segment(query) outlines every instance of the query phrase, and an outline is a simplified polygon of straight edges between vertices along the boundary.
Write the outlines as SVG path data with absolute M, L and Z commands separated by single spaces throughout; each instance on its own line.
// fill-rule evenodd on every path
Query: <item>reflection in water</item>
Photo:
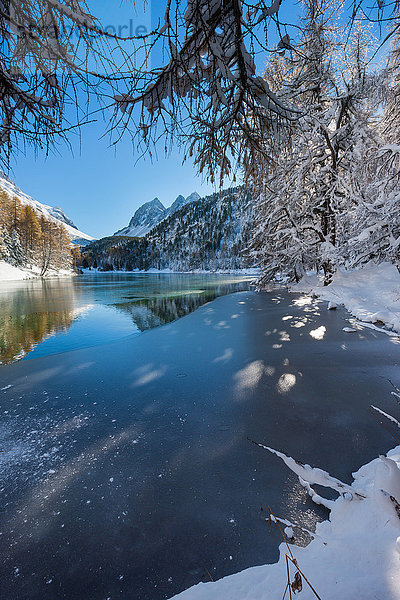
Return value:
M 41 280 L 37 282 L 30 282 L 21 287 L 17 286 L 9 291 L 0 295 L 0 363 L 9 363 L 22 358 L 44 340 L 58 332 L 67 332 L 73 321 L 78 315 L 74 308 L 74 301 L 75 291 L 73 287 L 68 288 L 69 293 L 65 294 L 58 281 L 51 281 Z
M 91 274 L 85 276 L 61 279 L 8 282 L 0 284 L 0 363 L 8 363 L 25 358 L 33 358 L 111 342 L 136 332 L 141 332 L 168 323 L 188 314 L 203 304 L 225 294 L 249 289 L 249 278 L 222 275 L 156 274 Z
M 176 320 L 192 312 L 202 305 L 215 299 L 220 296 L 239 291 L 248 289 L 248 282 L 239 282 L 239 283 L 220 285 L 209 289 L 167 294 L 165 296 L 153 298 L 142 298 L 127 302 L 118 303 L 114 305 L 116 309 L 124 311 L 129 314 L 140 331 L 144 331 Z

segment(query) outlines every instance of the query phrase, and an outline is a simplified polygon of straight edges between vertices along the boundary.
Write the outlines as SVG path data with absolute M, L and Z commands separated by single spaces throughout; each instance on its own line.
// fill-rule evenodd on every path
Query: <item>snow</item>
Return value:
M 291 286 L 291 291 L 313 294 L 335 305 L 341 304 L 361 322 L 383 324 L 392 331 L 400 332 L 400 275 L 396 267 L 391 263 L 370 264 L 356 271 L 345 271 L 339 270 L 335 275 L 331 284 L 324 287 L 315 275 L 307 275 L 297 284 Z M 349 327 L 344 331 L 350 331 Z
M 9 264 L 4 261 L 0 261 L 0 281 L 21 280 L 30 278 L 29 272 L 23 269 L 18 268 Z
M 0 172 L 0 187 L 11 197 L 16 196 L 22 204 L 28 204 L 37 212 L 54 222 L 63 224 L 67 231 L 72 241 L 76 241 L 83 240 L 92 241 L 94 238 L 80 231 L 76 227 L 71 226 L 72 222 L 63 212 L 60 208 L 56 208 L 43 204 L 27 195 L 6 175 L 2 172 Z
M 290 584 L 301 575 L 302 589 L 298 596 L 303 600 L 349 598 L 396 600 L 400 594 L 400 446 L 360 468 L 353 476 L 354 480 L 351 485 L 342 482 L 321 469 L 302 464 L 290 457 L 269 447 L 257 444 L 278 457 L 298 476 L 300 482 L 315 503 L 325 506 L 330 512 L 330 519 L 317 524 L 315 532 L 310 532 L 312 540 L 307 547 L 297 547 L 290 543 L 297 525 L 273 515 L 269 518 L 285 528 L 286 538 L 280 547 L 280 558 L 276 564 L 253 567 L 215 582 L 201 583 L 175 596 L 174 600 L 265 600 L 288 597 L 284 593 L 288 583 L 287 572 L 288 564 L 290 569 Z M 400 276 L 396 267 L 388 262 L 378 265 L 370 264 L 359 270 L 350 272 L 338 271 L 329 286 L 324 287 L 315 275 L 308 275 L 290 289 L 295 292 L 309 293 L 328 301 L 328 310 L 342 304 L 360 321 L 366 323 L 383 323 L 386 327 L 400 332 Z M 315 491 L 313 485 L 331 488 L 339 497 L 335 500 L 326 498 Z M 399 426 L 399 421 L 373 405 L 374 410 Z M 323 338 L 324 333 L 320 327 L 309 334 L 317 340 Z M 388 333 L 387 329 L 369 325 L 375 329 Z M 350 333 L 356 329 L 346 327 L 342 330 Z
M 11 281 L 31 279 L 40 277 L 40 268 L 34 267 L 31 269 L 16 267 L 4 261 L 0 260 L 0 283 L 6 281 Z M 74 275 L 74 271 L 64 270 L 57 271 L 49 270 L 46 274 L 46 278 L 50 277 L 59 276 L 70 276 Z
M 349 486 L 340 482 L 321 470 L 298 464 L 292 459 L 274 451 L 291 468 L 302 478 L 306 474 L 308 482 L 327 485 L 342 492 L 336 501 L 325 501 L 330 509 L 330 519 L 317 524 L 314 540 L 304 549 L 285 542 L 280 545 L 280 558 L 276 564 L 253 567 L 215 582 L 201 583 L 175 596 L 175 600 L 267 600 L 274 598 L 282 598 L 287 581 L 286 568 L 286 555 L 291 556 L 319 596 L 316 596 L 302 576 L 303 589 L 299 595 L 300 600 L 314 600 L 318 597 L 328 600 L 359 598 L 366 600 L 394 600 L 400 597 L 400 518 L 396 511 L 396 499 L 400 498 L 400 446 L 388 452 L 387 457 L 382 456 L 365 465 L 353 474 L 354 482 Z M 289 525 L 289 535 L 296 526 L 283 519 L 276 518 L 280 523 Z M 290 582 L 294 580 L 296 569 L 290 561 Z

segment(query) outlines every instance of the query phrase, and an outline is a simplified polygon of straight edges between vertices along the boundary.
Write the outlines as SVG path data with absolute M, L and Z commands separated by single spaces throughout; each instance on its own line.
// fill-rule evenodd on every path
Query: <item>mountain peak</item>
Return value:
M 187 204 L 192 202 L 197 201 L 201 198 L 199 194 L 195 191 L 194 191 L 186 198 L 186 202 Z
M 153 227 L 160 222 L 166 213 L 166 209 L 156 196 L 154 199 L 145 203 L 138 208 L 131 219 L 128 226 L 114 233 L 116 235 L 138 237 L 143 237 Z
M 186 200 L 184 196 L 179 194 L 168 210 L 168 215 L 172 214 L 178 210 L 186 204 Z
M 145 203 L 138 208 L 131 219 L 128 226 L 113 234 L 116 235 L 138 237 L 143 237 L 164 219 L 170 216 L 179 210 L 188 203 L 199 200 L 200 196 L 197 192 L 193 192 L 186 199 L 183 195 L 179 195 L 167 210 L 157 197 L 152 200 Z
M 155 197 L 153 200 L 141 206 L 151 205 L 149 206 L 152 206 L 157 207 L 163 210 L 165 210 L 165 206 L 162 203 L 158 198 L 159 197 Z
M 186 197 L 186 198 L 180 194 L 173 203 L 168 210 L 168 216 L 179 210 L 184 206 L 189 203 L 200 200 L 200 196 L 197 192 L 193 192 L 193 193 Z

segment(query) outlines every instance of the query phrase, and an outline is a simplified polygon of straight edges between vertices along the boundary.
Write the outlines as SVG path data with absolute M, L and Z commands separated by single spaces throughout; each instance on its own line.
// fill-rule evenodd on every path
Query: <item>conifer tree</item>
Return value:
M 9 236 L 7 231 L 3 225 L 0 225 L 0 260 L 5 260 L 6 262 L 9 257 L 9 249 L 10 241 Z
M 9 262 L 15 266 L 24 266 L 26 263 L 26 258 L 23 251 L 19 235 L 16 229 L 12 229 L 10 237 L 10 244 L 8 249 L 9 251 Z

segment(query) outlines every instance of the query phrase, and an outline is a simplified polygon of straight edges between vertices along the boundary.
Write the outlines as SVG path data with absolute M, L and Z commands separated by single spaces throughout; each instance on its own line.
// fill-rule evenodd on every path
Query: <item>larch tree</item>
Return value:
M 276 124 L 294 118 L 291 110 L 257 72 L 257 55 L 269 53 L 271 34 L 277 34 L 279 50 L 291 49 L 290 27 L 297 24 L 283 23 L 280 17 L 280 7 L 288 0 L 164 0 L 165 16 L 152 32 L 126 38 L 107 33 L 89 10 L 84 0 L 8 0 L 0 3 L 0 33 L 2 40 L 0 51 L 0 158 L 4 163 L 23 146 L 32 144 L 45 151 L 61 136 L 67 137 L 70 129 L 90 118 L 82 95 L 95 96 L 97 104 L 104 105 L 110 99 L 110 107 L 116 110 L 111 128 L 116 132 L 115 143 L 126 130 L 131 133 L 139 150 L 150 153 L 153 144 L 164 138 L 166 149 L 172 140 L 182 143 L 201 171 L 214 180 L 218 172 L 223 176 L 229 174 L 236 163 L 246 169 L 256 155 L 267 157 L 264 153 L 264 136 L 274 136 Z M 393 1 L 373 0 L 368 3 L 354 0 L 348 7 L 348 20 L 355 22 L 359 18 L 369 18 L 382 22 L 391 18 Z M 157 56 L 157 65 L 151 66 L 151 55 Z
M 63 269 L 71 269 L 73 262 L 71 252 L 71 243 L 66 229 L 62 223 L 55 220 L 46 218 L 38 213 L 30 204 L 22 204 L 16 196 L 12 198 L 4 192 L 0 193 L 0 233 L 1 259 L 6 261 L 16 266 L 31 267 L 39 268 L 43 275 L 50 269 L 58 270 Z
M 41 230 L 38 218 L 35 210 L 30 205 L 25 205 L 23 208 L 20 226 L 19 230 L 21 242 L 26 260 L 29 265 L 35 264 L 37 251 L 40 243 L 41 234 Z
M 363 176 L 368 182 L 368 193 L 355 214 L 355 220 L 358 224 L 358 229 L 352 241 L 358 264 L 362 264 L 371 259 L 380 260 L 388 260 L 400 267 L 400 51 L 399 47 L 400 39 L 400 16 L 395 21 L 395 33 L 386 71 L 381 75 L 384 80 L 384 92 L 381 96 L 382 116 L 377 121 L 377 128 L 379 132 L 379 138 L 366 157 Z M 379 87 L 375 86 L 375 93 Z

